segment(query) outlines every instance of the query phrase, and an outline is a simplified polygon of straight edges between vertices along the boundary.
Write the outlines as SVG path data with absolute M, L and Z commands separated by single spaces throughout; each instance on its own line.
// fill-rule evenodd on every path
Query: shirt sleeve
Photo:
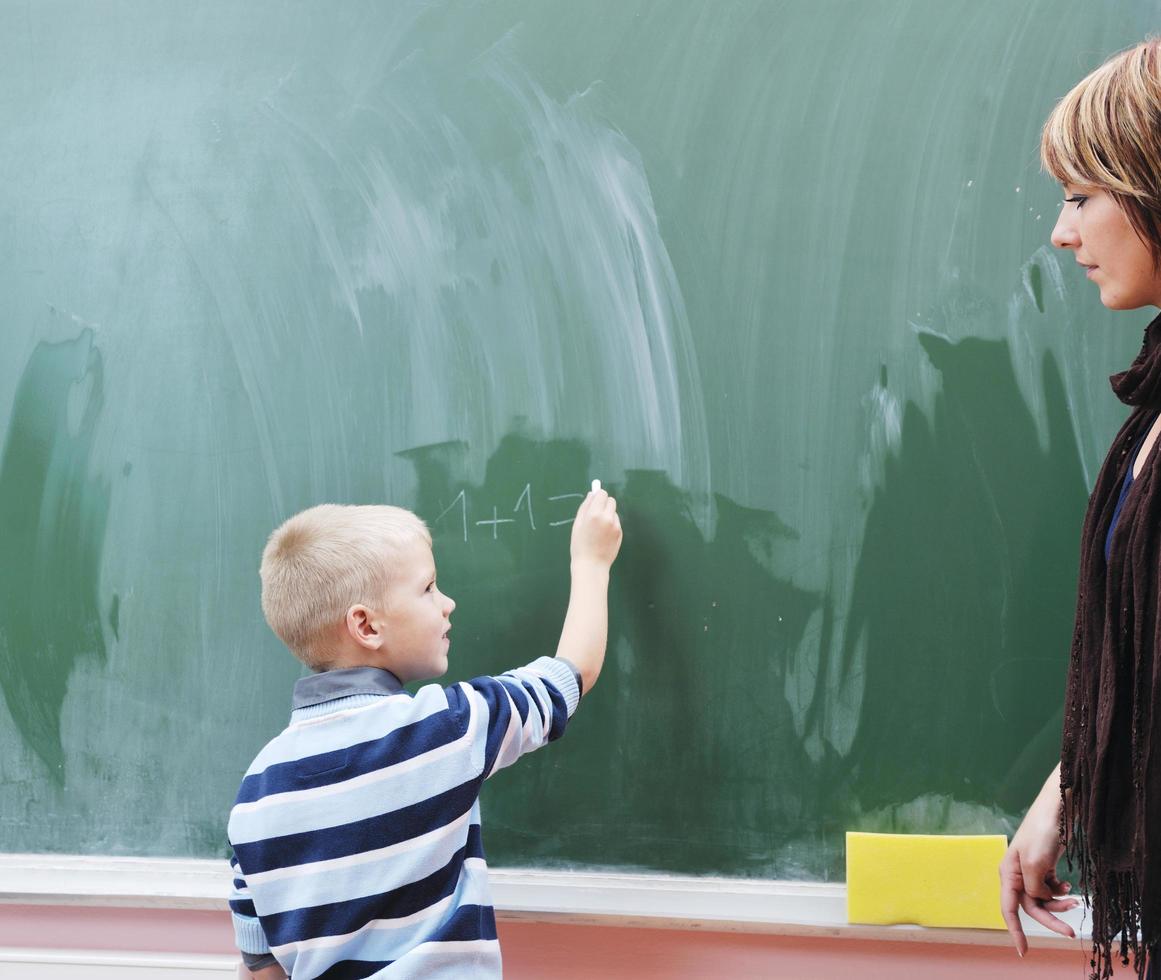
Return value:
M 472 732 L 472 749 L 484 778 L 513 763 L 522 755 L 560 737 L 579 702 L 580 690 L 574 667 L 559 658 L 542 657 L 526 666 L 508 671 L 496 677 L 479 677 L 447 689 L 449 706 L 466 730 Z
M 242 953 L 248 969 L 256 969 L 273 964 L 274 961 L 264 962 L 263 957 L 272 957 L 270 948 L 252 902 L 248 888 L 236 857 L 232 855 L 230 862 L 233 879 L 229 902 L 229 906 L 234 927 L 236 944 Z
M 258 954 L 242 952 L 242 956 L 243 962 L 246 968 L 253 973 L 257 972 L 268 967 L 279 965 L 277 960 L 272 953 Z

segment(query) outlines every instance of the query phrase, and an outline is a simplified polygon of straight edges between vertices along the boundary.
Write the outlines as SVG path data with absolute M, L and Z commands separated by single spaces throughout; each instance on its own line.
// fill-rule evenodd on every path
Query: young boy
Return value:
M 412 697 L 402 685 L 446 672 L 453 601 L 438 589 L 429 531 L 416 515 L 396 507 L 321 505 L 294 516 L 271 534 L 261 565 L 263 609 L 271 628 L 314 673 L 296 683 L 289 726 L 260 752 L 245 775 L 228 823 L 235 878 L 231 904 L 239 948 L 255 977 L 270 978 L 500 978 L 501 962 L 482 846 L 478 796 L 484 778 L 563 733 L 567 720 L 600 674 L 606 648 L 608 574 L 622 542 L 615 500 L 597 488 L 580 505 L 571 532 L 571 593 L 555 659 L 542 656 L 523 668 L 450 686 L 425 685 Z

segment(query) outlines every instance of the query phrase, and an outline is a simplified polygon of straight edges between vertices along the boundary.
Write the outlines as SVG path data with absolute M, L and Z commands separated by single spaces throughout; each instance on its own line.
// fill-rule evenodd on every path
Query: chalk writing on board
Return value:
M 502 506 L 491 500 L 484 507 L 482 512 L 491 515 L 480 519 L 474 519 L 474 515 L 481 512 L 470 501 L 466 490 L 461 490 L 446 508 L 437 515 L 431 523 L 435 526 L 445 519 L 456 520 L 453 512 L 458 511 L 458 521 L 460 533 L 464 542 L 468 541 L 470 528 L 488 529 L 483 533 L 490 533 L 492 540 L 498 540 L 501 525 L 524 524 L 524 518 L 510 517 L 501 515 L 525 513 L 528 527 L 531 531 L 537 531 L 534 508 L 535 497 L 532 484 L 526 483 L 518 496 L 512 509 L 508 512 L 506 504 Z M 550 495 L 543 499 L 549 504 L 557 505 L 553 513 L 564 512 L 566 508 L 559 502 L 571 500 L 581 500 L 586 496 L 582 493 L 564 493 Z M 558 527 L 571 524 L 575 517 L 569 516 L 561 519 L 549 521 L 547 527 Z

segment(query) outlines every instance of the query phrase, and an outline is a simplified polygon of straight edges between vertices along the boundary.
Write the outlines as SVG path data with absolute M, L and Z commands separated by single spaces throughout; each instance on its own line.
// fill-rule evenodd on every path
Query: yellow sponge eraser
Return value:
M 885 925 L 908 923 L 931 927 L 1005 929 L 1001 914 L 998 867 L 1008 845 L 1004 835 L 920 835 L 847 832 L 846 843 L 848 922 Z

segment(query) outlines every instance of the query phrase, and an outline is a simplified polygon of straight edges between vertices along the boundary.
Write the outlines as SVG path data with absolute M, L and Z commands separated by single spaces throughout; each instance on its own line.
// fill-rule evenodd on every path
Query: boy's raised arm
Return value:
M 571 537 L 571 587 L 569 604 L 555 658 L 541 656 L 529 664 L 494 677 L 481 677 L 443 689 L 448 705 L 447 718 L 456 720 L 462 733 L 474 732 L 480 773 L 485 780 L 523 755 L 559 737 L 577 706 L 578 694 L 573 677 L 579 678 L 580 693 L 587 692 L 596 681 L 604 660 L 608 627 L 607 598 L 610 566 L 618 554 L 622 535 L 615 502 L 604 490 L 596 489 L 586 496 L 577 513 Z
M 602 670 L 607 644 L 608 620 L 607 597 L 610 569 L 621 545 L 622 533 L 615 500 L 603 488 L 589 492 L 578 510 L 571 535 L 571 586 L 569 603 L 556 655 L 571 664 L 581 674 L 583 694 L 591 690 Z

